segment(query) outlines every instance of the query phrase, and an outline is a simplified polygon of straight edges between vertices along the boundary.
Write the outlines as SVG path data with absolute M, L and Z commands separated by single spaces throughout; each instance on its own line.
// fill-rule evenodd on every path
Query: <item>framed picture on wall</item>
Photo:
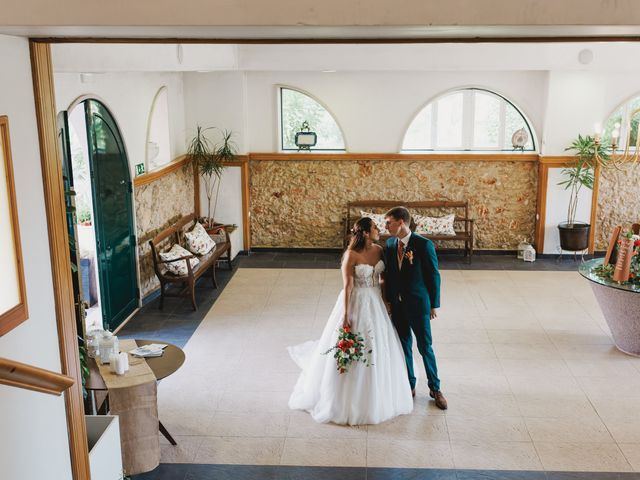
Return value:
M 18 218 L 12 164 L 8 116 L 0 116 L 0 278 L 2 278 L 2 286 L 0 290 L 0 336 L 5 334 L 27 319 L 28 315 Z

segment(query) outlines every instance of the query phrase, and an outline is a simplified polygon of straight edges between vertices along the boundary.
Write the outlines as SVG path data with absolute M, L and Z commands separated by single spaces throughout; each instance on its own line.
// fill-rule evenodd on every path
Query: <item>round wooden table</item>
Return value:
M 135 341 L 138 347 L 155 343 L 167 345 L 162 356 L 158 357 L 146 358 L 147 363 L 158 381 L 163 379 L 176 372 L 183 364 L 185 360 L 185 354 L 179 347 L 165 342 L 152 340 L 136 340 Z M 86 382 L 85 387 L 88 391 L 92 391 L 107 390 L 107 388 L 97 366 L 95 359 L 90 358 L 88 362 L 90 375 Z

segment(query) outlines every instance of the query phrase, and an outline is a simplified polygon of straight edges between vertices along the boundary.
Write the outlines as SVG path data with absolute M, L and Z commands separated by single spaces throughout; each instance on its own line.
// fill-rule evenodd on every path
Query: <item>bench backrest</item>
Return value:
M 181 218 L 176 222 L 161 232 L 150 240 L 148 241 L 151 248 L 154 266 L 154 270 L 159 271 L 159 265 L 158 267 L 160 249 L 160 245 L 167 240 L 182 245 L 183 238 L 182 238 L 185 231 L 190 229 L 195 222 L 195 214 L 189 214 Z
M 359 218 L 359 210 L 373 209 L 378 210 L 372 213 L 384 213 L 390 209 L 397 206 L 403 206 L 411 210 L 434 209 L 444 209 L 453 210 L 456 214 L 456 221 L 469 218 L 468 211 L 468 202 L 464 201 L 415 201 L 409 202 L 378 200 L 364 200 L 360 201 L 347 202 L 347 220 Z M 353 214 L 355 210 L 358 210 L 356 215 Z

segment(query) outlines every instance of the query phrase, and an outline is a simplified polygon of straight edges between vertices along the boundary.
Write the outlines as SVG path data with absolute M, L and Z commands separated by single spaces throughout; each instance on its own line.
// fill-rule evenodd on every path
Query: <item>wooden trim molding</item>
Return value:
M 553 168 L 558 167 L 565 167 L 569 163 L 574 162 L 574 156 L 539 156 L 539 162 L 543 164 L 547 164 L 552 166 Z
M 249 163 L 245 161 L 241 163 L 242 202 L 243 224 L 243 239 L 244 249 L 248 252 L 251 248 L 251 236 L 250 213 L 250 176 Z
M 38 129 L 42 172 L 50 251 L 54 294 L 62 373 L 75 380 L 75 384 L 66 390 L 65 397 L 72 475 L 74 480 L 89 480 L 90 476 L 86 429 L 84 414 L 83 398 L 70 262 L 69 246 L 66 225 L 66 217 L 61 158 L 59 147 L 50 45 L 31 41 L 30 48 L 35 104 Z
M 0 384 L 16 387 L 53 395 L 60 395 L 75 383 L 73 378 L 54 372 L 4 358 L 0 358 Z
M 249 161 L 300 161 L 304 160 L 313 161 L 444 161 L 467 162 L 537 162 L 540 158 L 538 154 L 518 154 L 514 153 L 496 154 L 495 153 L 479 154 L 450 153 L 418 154 L 384 153 L 249 153 Z
M 548 181 L 548 169 L 547 165 L 540 163 L 538 166 L 538 183 L 535 234 L 534 244 L 536 249 L 539 254 L 543 254 L 544 248 L 545 227 L 546 221 L 546 204 Z
M 173 172 L 186 164 L 188 160 L 186 155 L 182 155 L 168 164 L 139 176 L 135 177 L 133 181 L 134 186 L 137 187 L 151 183 Z
M 16 283 L 18 296 L 17 303 L 12 305 L 6 310 L 0 313 L 0 336 L 4 335 L 23 322 L 28 318 L 28 311 L 21 244 L 15 188 L 14 180 L 8 117 L 0 115 L 0 160 L 4 166 L 4 175 L 0 176 L 0 181 L 6 181 L 6 189 L 9 213 L 8 217 L 2 220 L 3 229 L 7 227 L 10 231 L 10 244 L 6 245 L 7 251 L 3 252 L 3 256 L 11 256 L 15 262 L 15 278 L 7 278 L 7 281 Z M 5 271 L 4 276 L 8 276 Z
M 595 247 L 595 236 L 597 225 L 597 213 L 599 194 L 599 187 L 601 172 L 601 168 L 598 163 L 594 171 L 594 181 L 592 193 L 591 209 L 590 224 L 591 226 L 589 234 L 588 245 L 588 250 L 589 254 L 593 254 Z

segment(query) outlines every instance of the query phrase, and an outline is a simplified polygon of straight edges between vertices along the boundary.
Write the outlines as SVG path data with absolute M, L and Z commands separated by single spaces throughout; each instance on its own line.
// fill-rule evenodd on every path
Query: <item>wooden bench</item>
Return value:
M 379 200 L 362 200 L 348 203 L 344 227 L 344 249 L 348 244 L 351 235 L 350 231 L 354 224 L 361 216 L 360 210 L 375 213 L 385 213 L 390 209 L 397 206 L 404 206 L 412 213 L 424 214 L 422 212 L 437 210 L 437 216 L 455 213 L 454 228 L 456 235 L 433 235 L 416 232 L 433 241 L 455 241 L 464 242 L 464 255 L 470 263 L 473 253 L 473 242 L 474 220 L 469 217 L 468 202 L 464 201 L 416 201 L 410 202 Z M 387 234 L 382 234 L 380 241 L 383 243 L 391 236 Z M 411 230 L 415 230 L 415 224 L 412 220 Z
M 163 309 L 165 296 L 190 296 L 193 309 L 197 311 L 197 305 L 195 299 L 195 283 L 203 274 L 210 272 L 211 278 L 214 288 L 218 288 L 215 274 L 216 262 L 222 259 L 228 262 L 229 271 L 232 269 L 231 256 L 231 244 L 229 234 L 226 229 L 227 225 L 220 225 L 217 230 L 224 232 L 225 242 L 216 242 L 216 246 L 208 253 L 200 256 L 193 254 L 173 260 L 163 261 L 160 257 L 160 252 L 169 249 L 176 243 L 184 247 L 184 233 L 190 230 L 195 224 L 195 216 L 191 214 L 183 217 L 149 241 L 153 257 L 154 270 L 160 283 L 161 298 L 159 308 Z M 194 257 L 199 258 L 199 263 L 193 268 L 189 261 L 185 261 L 188 271 L 187 275 L 176 275 L 168 271 L 165 264 L 184 260 Z M 183 287 L 178 293 L 165 292 L 165 287 L 172 284 L 178 284 Z

